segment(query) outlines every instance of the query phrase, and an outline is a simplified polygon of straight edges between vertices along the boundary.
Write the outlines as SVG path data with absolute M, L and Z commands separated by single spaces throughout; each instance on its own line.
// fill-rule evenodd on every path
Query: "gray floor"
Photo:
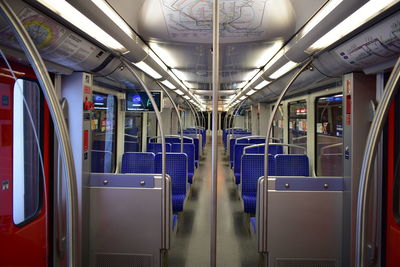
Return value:
M 180 216 L 177 231 L 173 233 L 172 240 L 171 249 L 169 253 L 169 266 L 176 267 L 186 266 L 195 267 L 204 267 L 209 266 L 210 212 L 211 138 L 207 143 L 204 156 L 196 173 L 189 198 L 186 202 L 183 213 Z M 227 266 L 231 267 L 240 266 L 258 266 L 258 256 L 255 238 L 250 232 L 248 224 L 248 220 L 244 215 L 241 201 L 238 196 L 237 190 L 233 178 L 233 174 L 228 165 L 228 160 L 223 150 L 221 140 L 219 140 L 218 153 L 218 193 L 217 266 Z

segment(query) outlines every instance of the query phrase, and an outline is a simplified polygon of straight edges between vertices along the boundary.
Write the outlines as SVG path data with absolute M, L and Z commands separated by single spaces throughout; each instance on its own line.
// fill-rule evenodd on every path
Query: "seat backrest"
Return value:
M 112 165 L 112 154 L 110 151 L 106 151 L 92 150 L 91 155 L 91 172 L 96 173 L 111 173 Z
M 242 195 L 256 196 L 257 192 L 257 187 L 258 179 L 262 176 L 264 176 L 264 154 L 243 154 L 241 162 L 242 166 L 241 167 L 241 181 Z M 272 176 L 275 175 L 275 160 L 274 156 L 270 155 L 268 157 L 268 176 Z
M 237 145 L 238 143 L 242 144 L 245 143 L 243 144 L 248 144 L 249 143 L 249 139 L 245 138 L 243 139 L 237 139 L 236 141 Z
M 260 144 L 265 143 L 265 138 L 250 138 L 248 142 L 251 144 Z
M 276 175 L 279 176 L 309 176 L 309 163 L 307 155 L 301 154 L 290 154 L 292 155 L 284 154 L 278 154 L 275 156 L 276 168 Z
M 151 152 L 129 152 L 123 154 L 122 161 L 121 173 L 155 173 L 155 154 Z
M 193 144 L 185 144 L 184 142 L 184 148 L 183 153 L 185 153 L 187 155 L 188 159 L 188 172 L 190 173 L 194 173 L 195 165 L 195 145 Z M 178 153 L 182 152 L 181 151 L 181 144 L 179 143 L 173 143 L 172 146 L 171 152 Z
M 103 151 L 112 151 L 112 150 L 114 146 L 114 142 L 112 141 L 95 140 L 92 144 L 92 150 Z
M 172 185 L 172 194 L 186 194 L 187 182 L 188 182 L 187 161 L 187 155 L 184 153 L 166 153 L 166 173 L 171 177 Z M 162 154 L 158 153 L 155 157 L 155 173 L 162 173 Z
M 180 138 L 176 137 L 166 137 L 165 139 L 167 143 L 172 143 L 170 144 L 176 143 L 180 143 Z
M 249 146 L 249 144 L 235 144 L 234 149 L 234 157 L 233 161 L 234 163 L 233 165 L 234 173 L 240 173 L 241 164 L 242 154 L 243 156 L 243 151 L 246 146 Z
M 159 153 L 162 152 L 162 144 L 160 143 L 148 143 L 147 146 L 147 152 Z M 171 144 L 167 143 L 166 146 L 166 152 L 171 152 Z
M 136 142 L 125 141 L 124 144 L 124 151 L 127 152 L 139 152 L 139 144 L 140 143 Z
M 269 145 L 269 151 L 268 151 L 270 155 L 282 154 L 283 152 L 283 146 L 279 145 Z M 258 147 L 254 147 L 246 149 L 246 153 L 251 154 L 264 154 L 265 152 L 265 146 L 256 146 Z

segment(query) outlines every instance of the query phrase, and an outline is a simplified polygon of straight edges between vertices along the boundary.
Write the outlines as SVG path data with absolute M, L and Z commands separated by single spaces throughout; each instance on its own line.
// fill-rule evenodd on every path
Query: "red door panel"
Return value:
M 396 172 L 396 158 L 399 154 L 400 133 L 399 120 L 400 114 L 398 114 L 399 108 L 397 107 L 398 103 L 393 103 L 390 109 L 388 119 L 387 162 L 387 186 L 386 190 L 387 194 L 386 205 L 387 205 L 386 224 L 386 267 L 396 267 L 400 266 L 400 226 L 395 218 L 394 205 L 395 197 L 394 193 L 395 179 L 399 179 L 396 176 L 400 175 L 399 171 Z
M 39 207 L 34 216 L 30 218 L 18 225 L 14 224 L 13 209 L 14 201 L 13 196 L 13 192 L 17 187 L 13 184 L 13 134 L 14 86 L 15 82 L 7 68 L 0 64 L 0 266 L 48 266 L 48 254 L 48 218 L 47 213 L 48 201 L 48 188 L 44 189 L 43 184 L 49 185 L 49 159 L 50 121 L 48 109 L 45 104 L 37 103 L 41 115 L 39 128 L 44 168 L 44 176 L 42 173 L 38 188 L 40 188 L 38 195 L 40 195 Z M 35 77 L 31 69 L 13 64 L 13 68 L 18 78 L 31 79 L 33 82 Z M 21 161 L 25 162 L 25 169 L 32 167 L 22 157 Z M 42 182 L 45 176 L 46 181 Z M 24 195 L 23 199 L 28 197 Z

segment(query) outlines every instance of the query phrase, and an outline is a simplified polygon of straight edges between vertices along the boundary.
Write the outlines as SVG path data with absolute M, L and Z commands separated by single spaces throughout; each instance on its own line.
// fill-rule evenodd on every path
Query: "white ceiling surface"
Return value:
M 221 25 L 220 38 L 221 44 L 220 49 L 221 89 L 233 89 L 240 88 L 256 74 L 280 48 L 283 44 L 293 36 L 327 0 L 220 0 L 220 15 Z M 190 89 L 210 89 L 212 62 L 211 54 L 212 36 L 212 0 L 106 0 L 138 34 L 151 45 L 150 46 L 169 68 L 177 69 L 178 77 L 184 80 Z

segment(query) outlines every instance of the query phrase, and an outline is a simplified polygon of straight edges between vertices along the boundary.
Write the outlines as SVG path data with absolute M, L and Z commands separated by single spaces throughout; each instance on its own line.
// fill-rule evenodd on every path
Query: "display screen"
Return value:
M 93 101 L 94 109 L 108 109 L 107 106 L 107 100 L 108 96 L 103 94 L 93 94 Z
M 130 92 L 126 94 L 126 111 L 150 111 L 150 112 L 154 111 L 154 108 L 149 98 L 146 93 L 147 92 Z M 161 111 L 161 99 L 162 97 L 161 92 L 152 92 L 152 95 L 157 105 L 159 110 Z

